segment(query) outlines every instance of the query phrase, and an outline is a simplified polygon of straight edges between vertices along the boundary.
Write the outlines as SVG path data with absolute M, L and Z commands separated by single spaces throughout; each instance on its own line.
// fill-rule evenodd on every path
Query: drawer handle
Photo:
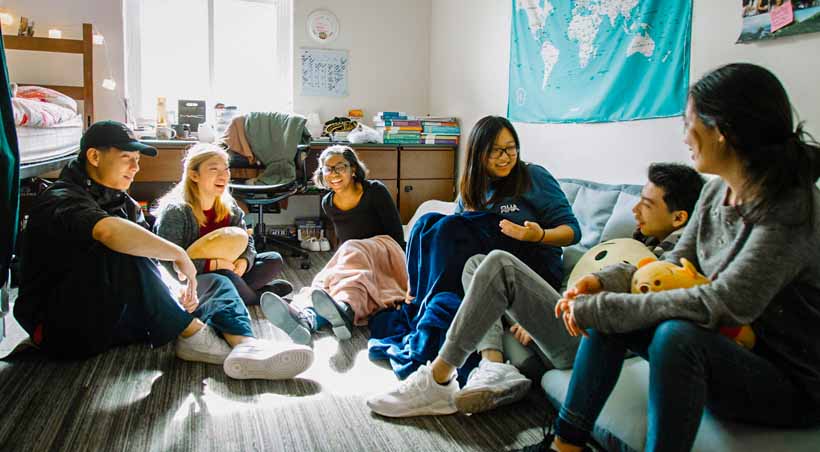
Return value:
M 405 186 L 404 187 L 404 192 L 408 193 L 412 191 L 413 190 L 413 186 L 407 185 Z

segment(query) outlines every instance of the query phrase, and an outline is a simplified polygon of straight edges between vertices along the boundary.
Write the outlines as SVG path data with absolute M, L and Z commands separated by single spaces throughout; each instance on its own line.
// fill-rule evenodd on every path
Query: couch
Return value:
M 631 210 L 640 197 L 641 185 L 610 185 L 575 179 L 561 179 L 560 183 L 581 226 L 582 236 L 580 243 L 564 249 L 565 280 L 581 255 L 599 242 L 613 238 L 630 237 L 636 225 Z M 618 382 L 596 424 L 593 434 L 595 441 L 609 451 L 641 451 L 645 446 L 649 367 L 643 359 L 636 357 L 626 360 Z M 693 450 L 698 451 L 820 451 L 820 429 L 792 430 L 763 428 L 731 422 L 714 417 L 707 411 L 703 416 Z M 572 371 L 551 369 L 543 373 L 541 384 L 550 402 L 558 409 L 564 400 Z M 420 206 L 406 227 L 406 236 L 419 216 L 429 212 L 453 213 L 456 204 L 437 201 L 427 201 Z M 523 347 L 515 347 L 515 340 L 505 340 L 505 352 L 513 364 L 532 362 L 533 352 Z

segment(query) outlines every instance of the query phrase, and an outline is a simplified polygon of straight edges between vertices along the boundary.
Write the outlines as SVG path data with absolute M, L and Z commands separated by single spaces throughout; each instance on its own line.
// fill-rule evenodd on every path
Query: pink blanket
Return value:
M 370 315 L 381 310 L 394 307 L 404 299 L 407 292 L 408 280 L 404 250 L 388 235 L 380 235 L 367 239 L 346 241 L 337 251 L 328 263 L 313 280 L 313 287 L 324 288 L 335 300 L 347 302 L 355 311 L 355 325 L 365 325 Z

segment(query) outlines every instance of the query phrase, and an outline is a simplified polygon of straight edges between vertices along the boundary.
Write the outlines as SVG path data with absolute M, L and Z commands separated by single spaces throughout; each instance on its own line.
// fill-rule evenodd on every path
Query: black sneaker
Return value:
M 334 334 L 339 340 L 348 340 L 352 337 L 352 333 L 354 314 L 352 309 L 348 303 L 335 301 L 328 293 L 321 289 L 312 289 L 311 296 L 314 308 L 318 314 L 330 323 Z
M 268 284 L 259 289 L 258 293 L 271 292 L 281 297 L 284 297 L 292 293 L 294 289 L 291 283 L 285 280 L 277 279 L 272 281 Z
M 532 445 L 526 446 L 521 449 L 516 449 L 512 452 L 543 452 L 554 451 L 551 447 L 554 439 L 554 435 L 550 434 L 543 438 L 541 442 Z

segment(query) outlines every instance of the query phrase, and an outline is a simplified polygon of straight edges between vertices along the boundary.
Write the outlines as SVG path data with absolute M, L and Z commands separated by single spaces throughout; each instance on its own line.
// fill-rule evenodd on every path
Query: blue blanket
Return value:
M 398 310 L 382 311 L 369 319 L 371 338 L 368 345 L 370 360 L 389 359 L 393 370 L 400 379 L 406 378 L 420 366 L 436 357 L 464 295 L 461 278 L 464 265 L 469 258 L 477 254 L 486 254 L 495 249 L 505 250 L 515 255 L 550 282 L 561 267 L 561 248 L 536 245 L 518 241 L 502 234 L 498 226 L 501 219 L 498 215 L 484 212 L 467 212 L 448 216 L 437 213 L 428 214 L 419 219 L 411 232 L 406 251 L 411 295 L 415 296 L 413 303 L 404 305 Z M 474 358 L 459 370 L 459 380 L 463 384 L 469 371 L 478 362 Z

